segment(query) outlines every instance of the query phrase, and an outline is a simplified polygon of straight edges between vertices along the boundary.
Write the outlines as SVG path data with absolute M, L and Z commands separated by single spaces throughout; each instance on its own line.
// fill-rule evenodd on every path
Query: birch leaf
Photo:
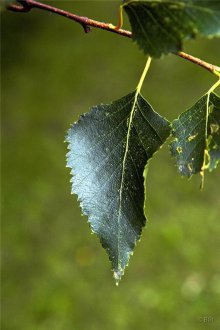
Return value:
M 220 97 L 219 97 L 215 94 L 212 95 L 213 110 L 210 114 L 209 116 L 208 131 L 209 136 L 211 137 L 208 142 L 209 142 L 209 153 L 210 157 L 209 168 L 210 171 L 215 170 L 220 160 Z
M 118 282 L 122 275 L 132 253 L 136 243 L 140 238 L 143 227 L 146 221 L 144 211 L 144 180 L 143 173 L 146 165 L 155 152 L 163 145 L 170 133 L 169 122 L 154 111 L 150 104 L 136 91 L 108 105 L 103 104 L 92 107 L 90 111 L 84 115 L 70 128 L 67 138 L 69 151 L 67 157 L 67 166 L 72 169 L 72 192 L 78 195 L 82 211 L 88 218 L 92 231 L 98 235 L 103 246 L 106 250 L 111 261 L 115 279 Z
M 220 1 L 192 0 L 168 1 L 156 0 L 152 1 L 130 1 L 124 4 L 123 6 L 129 18 L 132 30 L 133 39 L 144 52 L 144 53 L 153 57 L 160 57 L 164 54 L 181 51 L 183 47 L 183 41 L 187 39 L 193 39 L 197 36 L 214 37 L 220 37 Z
M 172 134 L 175 139 L 170 146 L 172 155 L 176 159 L 178 170 L 180 174 L 189 177 L 206 169 L 212 170 L 217 167 L 217 164 L 220 158 L 220 97 L 214 93 L 208 93 L 199 100 L 189 109 L 180 115 L 178 119 L 173 121 L 172 126 Z

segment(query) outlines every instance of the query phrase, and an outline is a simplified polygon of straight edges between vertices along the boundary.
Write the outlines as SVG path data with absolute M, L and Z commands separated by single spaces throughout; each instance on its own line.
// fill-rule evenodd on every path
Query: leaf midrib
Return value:
M 122 171 L 120 187 L 119 192 L 119 201 L 118 220 L 118 234 L 117 238 L 118 242 L 117 247 L 118 252 L 117 257 L 118 257 L 117 262 L 117 266 L 118 270 L 122 270 L 122 268 L 120 264 L 120 221 L 122 210 L 122 202 L 123 184 L 125 172 L 126 161 L 128 153 L 129 142 L 133 117 L 136 109 L 135 110 L 135 105 L 136 105 L 139 92 L 140 91 L 136 90 L 134 100 L 131 111 L 130 115 L 129 120 L 127 135 L 125 149 L 124 155 L 122 163 Z

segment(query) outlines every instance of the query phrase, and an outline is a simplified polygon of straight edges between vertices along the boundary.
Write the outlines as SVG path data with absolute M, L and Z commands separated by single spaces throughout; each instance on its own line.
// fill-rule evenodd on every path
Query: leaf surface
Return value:
M 208 133 L 211 138 L 208 142 L 209 146 L 209 150 L 210 160 L 209 169 L 210 171 L 214 170 L 217 166 L 219 161 L 220 161 L 220 97 L 219 97 L 215 94 L 213 94 L 211 99 L 214 107 L 212 112 L 209 116 L 208 129 Z
M 160 57 L 161 55 L 182 50 L 184 39 L 193 39 L 198 35 L 208 37 L 220 37 L 220 1 L 187 0 L 183 1 L 166 1 L 156 0 L 152 1 L 148 1 L 131 1 L 124 4 L 124 8 L 129 18 L 132 30 L 133 39 L 145 53 L 153 57 Z
M 185 112 L 181 114 L 179 118 L 173 121 L 172 126 L 172 134 L 175 139 L 170 145 L 171 150 L 171 154 L 175 157 L 180 174 L 186 176 L 191 177 L 192 175 L 200 172 L 207 168 L 211 171 L 216 167 L 220 157 L 220 99 L 218 95 L 214 93 L 208 93 L 201 98 L 198 102 Z
M 161 146 L 170 134 L 169 122 L 156 113 L 145 99 L 136 91 L 108 105 L 102 104 L 91 108 L 90 112 L 80 117 L 79 121 L 70 128 L 67 138 L 69 152 L 67 156 L 67 166 L 72 169 L 72 192 L 78 195 L 83 213 L 87 215 L 92 231 L 98 235 L 103 246 L 107 251 L 111 261 L 116 281 L 120 279 L 128 262 L 135 245 L 141 234 L 142 229 L 146 221 L 144 211 L 144 179 L 143 174 L 146 164 L 152 156 Z

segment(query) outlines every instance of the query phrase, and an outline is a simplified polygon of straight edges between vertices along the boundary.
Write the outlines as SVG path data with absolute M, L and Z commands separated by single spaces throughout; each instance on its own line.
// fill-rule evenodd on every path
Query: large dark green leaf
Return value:
M 72 192 L 78 195 L 83 213 L 87 216 L 93 232 L 97 233 L 103 246 L 106 250 L 112 263 L 115 278 L 118 281 L 124 273 L 124 269 L 128 262 L 135 245 L 141 234 L 142 228 L 145 224 L 144 205 L 144 183 L 143 172 L 148 161 L 164 142 L 170 133 L 169 123 L 152 109 L 148 102 L 136 91 L 108 105 L 99 105 L 94 107 L 87 113 L 80 117 L 79 121 L 72 126 L 68 133 L 69 152 L 67 159 L 68 166 L 72 169 L 73 178 Z
M 172 126 L 172 134 L 175 139 L 171 144 L 171 153 L 176 159 L 178 170 L 181 174 L 189 177 L 204 170 L 206 168 L 212 170 L 216 167 L 220 157 L 220 99 L 218 95 L 214 93 L 208 93 L 201 98 L 195 105 L 182 114 L 178 119 L 173 121 Z
M 210 37 L 216 36 L 220 37 L 220 1 L 187 0 L 183 1 L 166 1 L 156 0 L 152 1 L 131 1 L 123 5 L 128 15 L 132 29 L 133 38 L 144 52 L 146 54 L 148 54 L 153 57 L 159 57 L 163 54 L 180 51 L 182 48 L 183 40 L 194 38 L 198 35 Z

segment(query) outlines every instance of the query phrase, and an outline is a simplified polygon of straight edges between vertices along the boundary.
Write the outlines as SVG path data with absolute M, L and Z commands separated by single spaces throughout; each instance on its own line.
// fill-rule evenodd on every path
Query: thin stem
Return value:
M 61 16 L 63 16 L 80 24 L 84 27 L 87 26 L 101 29 L 131 38 L 131 33 L 132 32 L 121 29 L 115 29 L 115 26 L 110 23 L 106 23 L 94 20 L 87 17 L 77 15 L 50 5 L 45 4 L 34 0 L 23 0 L 20 6 L 12 4 L 7 7 L 7 9 L 12 11 L 19 12 L 25 12 L 29 11 L 33 8 L 36 8 L 51 12 Z
M 194 63 L 204 68 L 209 71 L 218 76 L 220 76 L 220 67 L 218 67 L 214 65 L 204 61 L 198 58 L 186 53 L 182 52 L 178 52 L 177 54 L 178 56 Z
M 123 14 L 122 9 L 123 11 L 123 5 L 120 5 L 119 7 L 118 22 L 117 26 L 115 26 L 115 30 L 118 30 L 122 28 L 123 24 Z
M 220 78 L 219 76 L 219 80 L 209 89 L 208 94 L 212 93 L 216 88 L 220 86 Z
M 12 4 L 8 5 L 7 9 L 16 12 L 29 12 L 32 8 L 36 8 L 44 10 L 63 16 L 76 22 L 82 25 L 86 33 L 90 31 L 90 27 L 98 28 L 104 30 L 120 35 L 125 37 L 132 38 L 132 34 L 130 31 L 119 28 L 121 24 L 120 19 L 118 26 L 114 26 L 114 25 L 110 23 L 106 23 L 94 20 L 87 17 L 79 16 L 75 14 L 69 12 L 34 0 L 17 0 L 21 5 Z M 206 62 L 198 58 L 186 53 L 182 52 L 172 53 L 193 63 L 202 67 L 220 78 L 220 67 L 214 65 Z M 121 14 L 121 7 L 120 12 Z M 120 18 L 121 20 L 121 15 Z
M 145 67 L 141 76 L 140 80 L 136 89 L 137 93 L 140 93 L 140 91 L 142 87 L 144 80 L 149 69 L 152 59 L 151 57 L 148 57 Z

